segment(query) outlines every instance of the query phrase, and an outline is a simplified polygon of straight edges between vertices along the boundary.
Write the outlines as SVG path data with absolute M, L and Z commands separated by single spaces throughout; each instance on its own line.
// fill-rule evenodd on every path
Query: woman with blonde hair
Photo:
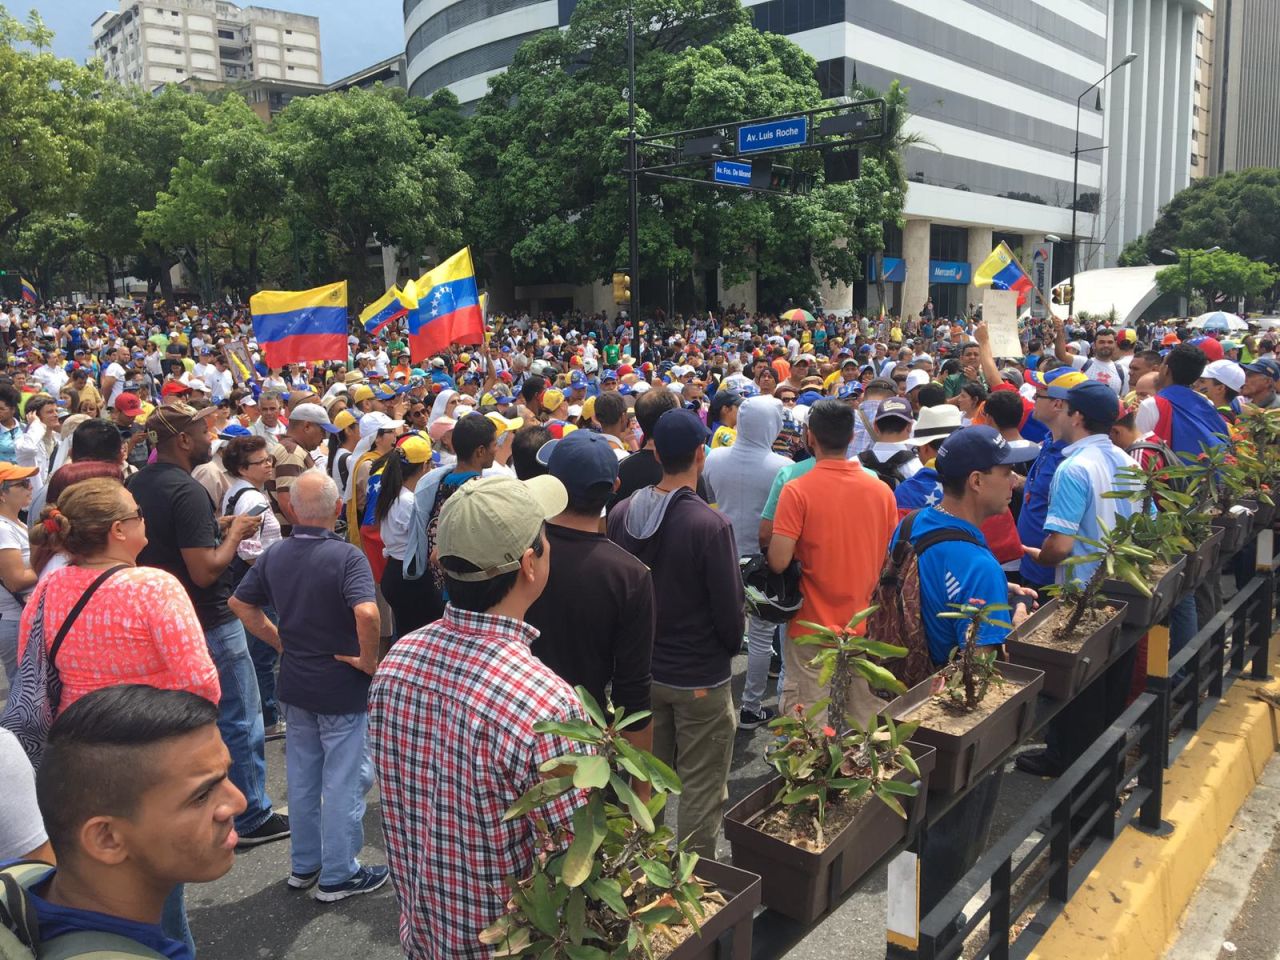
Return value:
M 189 691 L 217 703 L 221 694 L 217 672 L 209 653 L 201 626 L 185 589 L 173 575 L 156 568 L 136 566 L 136 558 L 147 542 L 145 523 L 131 494 L 117 479 L 95 477 L 67 486 L 55 505 L 46 505 L 30 533 L 31 545 L 41 551 L 65 551 L 72 563 L 40 578 L 22 613 L 19 638 L 19 662 L 36 617 L 41 615 L 44 644 L 51 645 L 75 606 L 91 585 L 110 570 L 69 627 L 56 657 L 63 688 L 61 702 L 53 706 L 58 712 L 92 691 L 117 684 L 132 683 Z
M 37 472 L 31 467 L 23 467 L 0 461 L 0 588 L 0 648 L 0 660 L 8 683 L 12 685 L 16 675 L 20 619 L 24 608 L 26 593 L 36 584 L 36 575 L 32 568 L 26 527 L 19 515 L 30 505 L 32 496 L 31 477 Z

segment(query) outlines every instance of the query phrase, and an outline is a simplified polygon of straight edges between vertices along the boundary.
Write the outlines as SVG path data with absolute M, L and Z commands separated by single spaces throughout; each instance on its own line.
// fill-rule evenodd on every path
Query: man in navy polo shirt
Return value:
M 990 426 L 972 426 L 952 433 L 940 446 L 934 465 L 944 492 L 940 503 L 912 514 L 910 538 L 913 545 L 932 532 L 952 528 L 967 538 L 938 542 L 918 556 L 922 616 L 932 660 L 938 667 L 946 663 L 952 650 L 964 644 L 968 621 L 938 618 L 955 603 L 1012 604 L 1013 612 L 997 615 L 997 620 L 1011 616 L 1014 625 L 1025 621 L 1035 591 L 1009 584 L 996 558 L 987 547 L 980 531 L 981 523 L 1006 511 L 1014 490 L 1012 465 L 1034 454 L 1033 448 L 1014 448 Z M 921 914 L 935 906 L 976 861 L 986 843 L 1003 772 L 998 768 L 983 779 L 928 832 L 921 854 Z M 980 630 L 979 643 L 986 645 L 1002 645 L 1009 630 L 989 623 Z M 904 529 L 900 523 L 894 542 Z

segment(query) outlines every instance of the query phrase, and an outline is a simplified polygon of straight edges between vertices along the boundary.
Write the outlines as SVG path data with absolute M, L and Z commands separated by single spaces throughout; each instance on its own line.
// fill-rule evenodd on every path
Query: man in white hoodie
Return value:
M 713 503 L 731 522 L 739 557 L 755 557 L 761 554 L 758 533 L 762 511 L 777 473 L 793 461 L 772 451 L 772 445 L 782 428 L 784 413 L 782 403 L 774 397 L 754 396 L 743 401 L 739 408 L 736 441 L 732 446 L 713 450 L 707 456 L 703 474 Z M 760 704 L 766 693 L 776 624 L 749 614 L 747 619 L 748 663 L 739 723 L 739 728 L 752 729 L 767 723 L 777 712 Z

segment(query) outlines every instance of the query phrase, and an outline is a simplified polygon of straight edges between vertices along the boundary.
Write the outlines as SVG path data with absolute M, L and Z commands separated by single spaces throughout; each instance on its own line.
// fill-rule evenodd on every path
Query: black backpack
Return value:
M 902 467 L 916 458 L 916 452 L 908 450 L 896 452 L 888 461 L 881 462 L 875 456 L 872 450 L 868 449 L 858 454 L 859 461 L 868 469 L 875 473 L 892 491 L 904 479 L 899 472 Z

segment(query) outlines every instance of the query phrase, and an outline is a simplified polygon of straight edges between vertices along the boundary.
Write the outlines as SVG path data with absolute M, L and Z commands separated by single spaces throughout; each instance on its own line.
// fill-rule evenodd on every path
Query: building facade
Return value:
M 982 297 L 971 281 L 976 268 L 1000 239 L 1025 255 L 1050 234 L 1061 238 L 1055 258 L 1055 280 L 1071 272 L 1073 226 L 1080 269 L 1112 263 L 1126 241 L 1150 228 L 1162 204 L 1189 182 L 1193 146 L 1192 111 L 1197 19 L 1212 8 L 1208 0 L 746 0 L 758 28 L 787 36 L 818 60 L 818 80 L 827 97 L 847 94 L 857 86 L 883 90 L 896 78 L 909 92 L 908 132 L 920 139 L 903 152 L 909 183 L 903 230 L 890 232 L 886 267 L 891 309 L 916 314 L 931 297 L 938 312 L 951 316 Z M 484 96 L 489 78 L 507 67 L 518 46 L 534 33 L 567 24 L 575 0 L 404 0 L 407 76 L 410 93 L 426 96 L 448 86 L 465 106 Z M 829 291 L 828 309 L 877 309 L 873 283 Z M 1139 59 L 1120 69 L 1095 92 L 1093 86 L 1131 50 Z M 722 291 L 724 302 L 742 302 L 744 290 Z
M 1280 5 L 1271 0 L 1216 0 L 1214 31 L 1216 55 L 1214 60 L 1212 117 L 1210 125 L 1209 172 L 1213 174 L 1258 166 L 1280 167 L 1280 76 L 1273 67 L 1280 57 Z
M 152 89 L 160 84 L 199 81 L 227 82 L 269 80 L 303 84 L 321 84 L 322 76 L 319 18 L 256 6 L 241 7 L 223 0 L 123 0 L 117 13 L 105 12 L 92 23 L 93 54 L 102 60 L 107 78 L 123 84 Z

